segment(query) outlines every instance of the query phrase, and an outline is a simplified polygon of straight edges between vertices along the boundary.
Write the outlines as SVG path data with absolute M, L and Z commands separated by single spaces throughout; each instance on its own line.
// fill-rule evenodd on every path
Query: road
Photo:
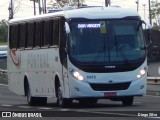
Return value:
M 153 113 L 149 118 L 150 120 L 154 115 L 154 119 L 158 117 L 160 118 L 160 106 L 159 108 L 160 102 L 160 97 L 158 96 L 153 96 L 135 97 L 135 100 L 133 106 L 122 106 L 122 103 L 117 101 L 104 100 L 100 100 L 99 99 L 98 104 L 91 106 L 82 106 L 75 101 L 72 106 L 73 107 L 67 108 L 61 108 L 57 107 L 55 100 L 56 99 L 49 99 L 47 105 L 45 106 L 28 106 L 26 102 L 26 98 L 25 97 L 16 95 L 8 90 L 8 86 L 0 85 L 0 111 L 2 112 L 6 111 L 19 112 L 23 112 L 27 111 L 32 112 L 42 112 L 42 117 L 47 113 L 48 120 L 52 118 L 50 116 L 55 117 L 53 118 L 58 117 L 59 120 L 64 118 L 65 116 L 65 119 L 72 119 L 76 118 L 76 120 L 80 120 L 85 117 L 88 120 L 92 119 L 93 120 L 97 120 L 97 116 L 99 120 L 104 119 L 105 119 L 105 117 L 112 119 L 117 118 L 120 120 L 131 119 L 129 120 L 135 119 L 135 117 L 140 120 L 143 119 L 149 119 L 143 116 Z M 138 117 L 139 114 L 142 117 Z M 156 115 L 157 113 L 157 117 L 155 117 Z M 42 120 L 45 118 L 41 118 Z

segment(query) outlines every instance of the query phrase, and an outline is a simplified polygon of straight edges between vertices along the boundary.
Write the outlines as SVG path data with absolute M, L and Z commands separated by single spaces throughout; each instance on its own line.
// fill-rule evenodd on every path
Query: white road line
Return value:
M 3 104 L 1 105 L 0 106 L 6 107 L 10 107 L 14 105 Z
M 32 107 L 26 106 L 17 106 L 20 108 L 24 108 L 28 109 Z
M 60 109 L 60 111 L 70 111 L 72 109 Z
M 38 109 L 50 110 L 53 108 L 45 107 L 38 107 Z

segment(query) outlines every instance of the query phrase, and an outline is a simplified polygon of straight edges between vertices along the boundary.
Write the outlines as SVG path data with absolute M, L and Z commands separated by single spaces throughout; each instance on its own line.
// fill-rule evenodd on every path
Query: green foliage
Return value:
M 158 27 L 160 24 L 160 19 L 159 21 L 160 17 L 160 4 L 159 0 L 153 0 L 155 1 L 151 1 L 151 15 L 152 19 L 153 19 L 157 22 L 155 23 Z
M 0 23 L 0 42 L 6 42 L 7 40 L 8 30 L 7 21 L 5 20 L 1 20 Z

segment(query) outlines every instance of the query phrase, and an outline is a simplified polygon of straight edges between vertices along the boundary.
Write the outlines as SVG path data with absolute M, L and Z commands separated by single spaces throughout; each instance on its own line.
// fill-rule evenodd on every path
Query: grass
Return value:
M 7 45 L 9 43 L 5 42 L 0 41 L 0 45 Z

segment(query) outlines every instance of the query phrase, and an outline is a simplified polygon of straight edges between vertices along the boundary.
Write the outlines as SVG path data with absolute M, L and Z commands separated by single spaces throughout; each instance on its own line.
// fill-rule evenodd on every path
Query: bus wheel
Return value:
M 70 99 L 66 99 L 62 97 L 62 92 L 61 88 L 60 83 L 58 83 L 57 92 L 57 105 L 64 108 L 64 107 L 68 107 L 72 104 L 72 100 Z
M 30 88 L 28 84 L 27 83 L 26 91 L 27 101 L 29 105 L 34 106 L 36 103 L 36 99 L 35 98 L 31 96 Z
M 122 99 L 122 104 L 125 106 L 131 106 L 133 103 L 134 97 L 132 96 L 127 96 L 123 98 Z
M 30 90 L 30 88 L 28 84 L 27 83 L 26 91 L 27 101 L 30 106 L 41 105 L 46 105 L 47 101 L 47 97 L 32 97 Z

